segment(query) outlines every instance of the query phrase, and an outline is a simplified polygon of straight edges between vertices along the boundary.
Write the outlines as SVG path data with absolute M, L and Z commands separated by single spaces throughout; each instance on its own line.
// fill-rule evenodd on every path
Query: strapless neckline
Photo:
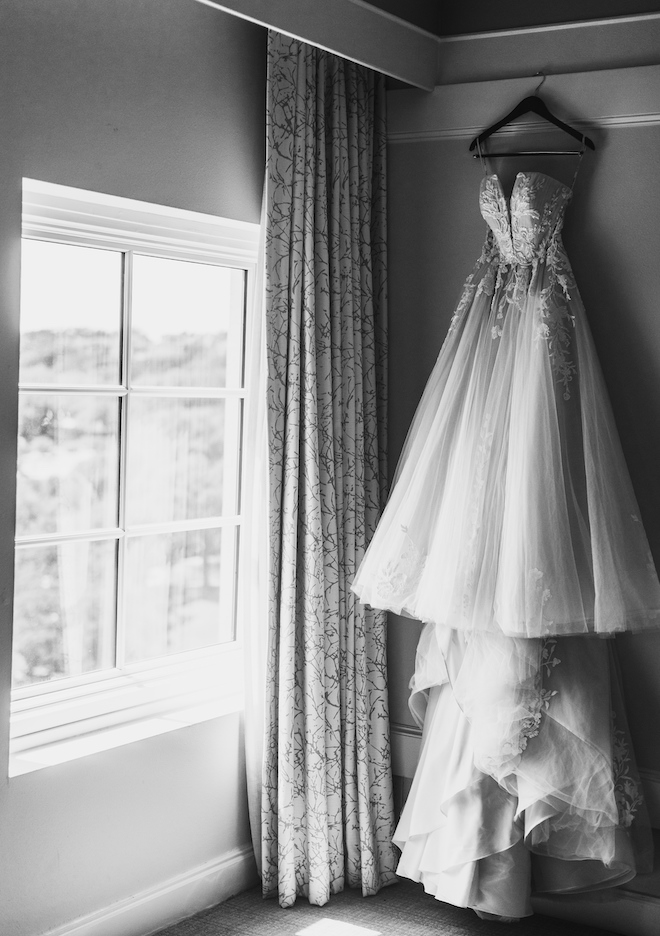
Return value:
M 572 196 L 572 191 L 571 187 L 544 172 L 522 170 L 516 173 L 509 197 L 505 194 L 501 179 L 498 173 L 485 174 L 482 178 L 481 189 L 487 181 L 493 181 L 496 185 L 503 201 L 508 209 L 511 201 L 520 180 L 524 178 L 537 177 L 542 177 L 553 183 L 560 189 L 565 190 L 567 200 Z

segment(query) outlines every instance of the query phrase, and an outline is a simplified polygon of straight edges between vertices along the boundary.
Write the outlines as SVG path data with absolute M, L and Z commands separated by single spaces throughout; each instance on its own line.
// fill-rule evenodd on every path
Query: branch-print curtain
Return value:
M 382 76 L 288 37 L 269 35 L 267 108 L 268 122 L 266 258 L 270 546 L 269 638 L 262 813 L 262 873 L 264 894 L 278 894 L 282 906 L 291 906 L 301 893 L 320 906 L 347 884 L 371 895 L 394 880 L 393 818 L 386 677 L 385 616 L 359 605 L 349 587 L 376 524 L 385 493 L 386 328 L 385 99 Z

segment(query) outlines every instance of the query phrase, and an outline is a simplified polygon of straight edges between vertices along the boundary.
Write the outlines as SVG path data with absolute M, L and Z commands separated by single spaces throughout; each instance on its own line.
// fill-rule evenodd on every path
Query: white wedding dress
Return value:
M 613 646 L 611 634 L 660 626 L 660 587 L 621 449 L 582 304 L 560 237 L 571 189 L 541 172 L 520 172 L 508 203 L 497 175 L 486 175 L 481 184 L 480 207 L 489 229 L 483 252 L 465 286 L 448 334 L 411 426 L 387 506 L 352 587 L 362 602 L 425 621 L 412 682 L 411 709 L 424 727 L 421 760 L 394 839 L 403 852 L 397 873 L 418 880 L 438 899 L 499 915 L 519 917 L 531 913 L 530 891 L 568 892 L 618 884 L 649 868 L 652 853 L 647 818 L 629 739 Z

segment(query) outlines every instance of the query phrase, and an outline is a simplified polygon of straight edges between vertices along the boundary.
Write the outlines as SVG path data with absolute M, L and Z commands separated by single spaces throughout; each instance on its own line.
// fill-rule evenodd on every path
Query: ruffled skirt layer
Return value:
M 639 780 L 630 744 L 612 641 L 589 637 L 568 637 L 546 640 L 479 639 L 429 625 L 421 639 L 411 705 L 420 717 L 425 707 L 422 752 L 412 787 L 394 837 L 402 853 L 397 873 L 423 883 L 426 890 L 441 901 L 516 918 L 531 914 L 530 891 L 574 892 L 621 884 L 652 866 L 652 843 Z

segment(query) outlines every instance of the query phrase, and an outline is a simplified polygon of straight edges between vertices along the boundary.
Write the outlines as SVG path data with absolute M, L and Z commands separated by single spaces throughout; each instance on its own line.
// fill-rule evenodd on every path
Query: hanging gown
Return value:
M 660 586 L 626 467 L 579 293 L 560 236 L 571 189 L 541 172 L 519 172 L 508 203 L 496 174 L 483 177 L 479 204 L 489 230 L 481 256 L 468 279 L 407 438 L 387 506 L 352 587 L 362 602 L 424 621 L 412 683 L 411 710 L 423 728 L 421 759 L 394 839 L 402 850 L 398 873 L 420 881 L 437 899 L 495 914 L 519 917 L 531 913 L 530 892 L 571 892 L 618 884 L 649 868 L 652 852 L 648 823 L 629 738 L 612 640 L 600 639 L 621 631 L 655 628 L 660 624 Z

